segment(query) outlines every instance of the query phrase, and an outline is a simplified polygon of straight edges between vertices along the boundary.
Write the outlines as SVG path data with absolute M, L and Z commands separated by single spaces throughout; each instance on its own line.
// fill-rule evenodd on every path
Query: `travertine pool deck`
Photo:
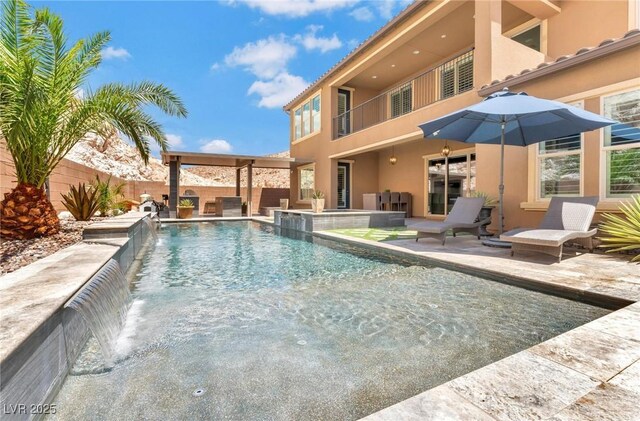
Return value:
M 330 232 L 316 232 L 315 236 L 345 242 L 402 256 L 422 257 L 426 263 L 463 271 L 527 287 L 579 298 L 616 308 L 626 307 L 530 348 L 448 382 L 369 416 L 364 419 L 371 421 L 392 420 L 526 420 L 539 419 L 568 420 L 640 420 L 640 301 L 640 265 L 632 264 L 618 256 L 568 250 L 560 264 L 553 257 L 531 254 L 511 257 L 509 250 L 482 246 L 474 237 L 448 238 L 445 247 L 434 241 L 397 240 L 383 243 L 350 237 Z

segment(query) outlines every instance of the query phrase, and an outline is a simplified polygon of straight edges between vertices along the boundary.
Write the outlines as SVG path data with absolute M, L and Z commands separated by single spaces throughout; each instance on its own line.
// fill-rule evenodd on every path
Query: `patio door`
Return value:
M 467 196 L 476 190 L 476 154 L 472 152 L 455 154 L 446 159 L 438 155 L 426 157 L 427 173 L 427 205 L 428 213 L 432 215 L 442 215 L 446 216 L 453 206 L 457 198 Z
M 338 173 L 337 184 L 337 205 L 338 209 L 350 209 L 351 205 L 350 203 L 351 175 L 351 164 L 347 162 L 339 162 L 337 169 Z

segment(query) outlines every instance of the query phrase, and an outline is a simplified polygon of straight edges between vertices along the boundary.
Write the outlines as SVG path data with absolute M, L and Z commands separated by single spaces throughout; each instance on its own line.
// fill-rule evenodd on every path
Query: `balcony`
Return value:
M 413 79 L 380 94 L 333 118 L 332 127 L 332 139 L 336 140 L 375 125 L 401 116 L 448 98 L 473 89 L 473 48 L 439 66 L 431 68 Z

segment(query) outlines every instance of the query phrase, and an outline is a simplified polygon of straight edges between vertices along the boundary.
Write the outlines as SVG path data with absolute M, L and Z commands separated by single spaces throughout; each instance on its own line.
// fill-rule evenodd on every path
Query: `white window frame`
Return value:
M 448 214 L 448 210 L 446 204 L 444 210 L 444 214 L 434 214 L 430 213 L 429 204 L 429 160 L 436 159 L 445 159 L 440 152 L 435 154 L 423 155 L 424 163 L 424 216 L 428 217 L 432 216 L 445 218 Z M 478 159 L 476 149 L 475 147 L 474 147 L 452 151 L 450 156 L 447 158 L 454 158 L 462 156 L 467 156 L 467 184 L 470 185 L 471 176 L 470 165 L 471 161 L 470 160 L 471 155 L 476 154 L 476 184 L 477 182 L 477 165 Z M 445 198 L 448 199 L 448 187 L 445 183 Z M 470 192 L 465 191 L 465 195 Z
M 292 110 L 292 144 L 296 144 L 320 133 L 322 129 L 322 101 L 321 90 L 317 90 L 314 94 L 307 97 L 305 101 L 301 102 L 301 104 Z M 320 100 L 319 104 L 320 108 L 318 112 L 320 116 L 320 127 L 314 127 L 313 120 L 313 100 L 318 96 Z M 310 132 L 308 134 L 304 134 L 305 113 L 304 108 L 305 105 L 309 105 L 309 110 L 308 115 Z M 300 119 L 301 137 L 297 138 L 296 135 L 297 135 L 295 127 L 296 124 L 295 119 L 296 118 L 295 114 L 299 109 L 301 115 Z
M 311 198 L 307 199 L 303 199 L 301 193 L 302 187 L 301 182 L 302 180 L 301 173 L 303 170 L 312 169 L 313 171 L 313 185 L 312 190 L 316 191 L 315 190 L 315 176 L 316 174 L 315 163 L 309 164 L 297 167 L 298 182 L 297 195 L 297 203 L 311 203 Z
M 541 154 L 539 150 L 540 142 L 530 146 L 534 148 L 535 160 L 535 172 L 534 177 L 535 183 L 535 187 L 534 195 L 535 201 L 542 202 L 548 202 L 551 198 L 547 198 L 541 197 L 540 186 L 541 168 L 540 164 L 543 158 L 547 158 L 560 157 L 564 156 L 577 155 L 579 152 L 580 158 L 580 179 L 579 194 L 576 196 L 584 196 L 584 133 L 580 133 L 580 151 L 564 151 Z M 569 103 L 567 104 L 584 109 L 584 100 Z M 569 197 L 577 197 L 575 196 L 566 196 Z
M 605 130 L 600 128 L 600 171 L 599 178 L 600 182 L 599 191 L 600 201 L 609 202 L 614 202 L 627 201 L 629 197 L 607 197 L 607 152 L 610 151 L 632 149 L 640 149 L 640 143 L 623 145 L 605 146 Z M 639 86 L 634 86 L 626 89 L 608 92 L 601 95 L 599 103 L 600 109 L 600 113 L 603 117 L 605 113 L 604 102 L 605 98 L 630 92 L 640 90 Z

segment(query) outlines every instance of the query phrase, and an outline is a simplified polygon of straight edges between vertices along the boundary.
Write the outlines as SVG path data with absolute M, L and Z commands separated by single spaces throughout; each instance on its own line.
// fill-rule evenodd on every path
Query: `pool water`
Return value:
M 168 225 L 163 227 L 156 244 L 143 257 L 142 267 L 131 275 L 134 303 L 119 348 L 118 362 L 110 372 L 96 373 L 90 369 L 98 354 L 95 342 L 90 340 L 55 401 L 60 419 L 325 419 L 357 419 L 609 313 L 600 308 L 443 269 L 377 258 L 342 246 L 335 248 L 275 235 L 272 228 L 249 222 Z

